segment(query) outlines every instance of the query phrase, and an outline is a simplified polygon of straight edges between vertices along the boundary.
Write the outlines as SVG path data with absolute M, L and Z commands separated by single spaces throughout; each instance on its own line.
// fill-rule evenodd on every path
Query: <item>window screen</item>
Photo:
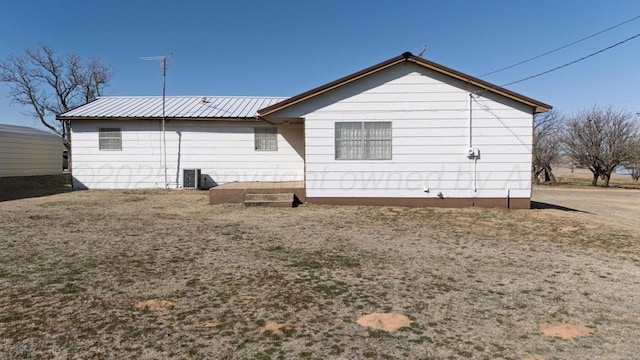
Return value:
M 392 149 L 391 122 L 337 122 L 335 125 L 335 158 L 339 160 L 388 160 L 392 158 Z
M 277 128 L 273 127 L 262 127 L 258 128 L 254 128 L 255 140 L 255 151 L 277 151 Z
M 99 128 L 99 150 L 122 150 L 122 142 L 121 129 L 117 128 Z

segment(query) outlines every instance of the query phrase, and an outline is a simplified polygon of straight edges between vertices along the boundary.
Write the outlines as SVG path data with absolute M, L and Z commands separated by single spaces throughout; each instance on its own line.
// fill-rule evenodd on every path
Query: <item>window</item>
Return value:
M 338 160 L 390 160 L 392 156 L 391 122 L 335 122 L 335 158 Z
M 261 127 L 259 128 L 254 128 L 255 142 L 255 151 L 277 151 L 277 127 Z
M 117 128 L 99 128 L 99 150 L 122 150 L 122 142 L 121 129 Z

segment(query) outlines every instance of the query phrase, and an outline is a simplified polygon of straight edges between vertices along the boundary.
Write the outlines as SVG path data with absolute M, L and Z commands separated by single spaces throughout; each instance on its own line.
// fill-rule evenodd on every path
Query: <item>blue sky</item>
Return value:
M 11 53 L 18 54 L 41 43 L 50 45 L 61 54 L 73 52 L 85 58 L 97 57 L 114 68 L 115 74 L 105 95 L 160 95 L 162 81 L 160 63 L 140 60 L 140 57 L 173 53 L 168 63 L 167 95 L 237 95 L 292 96 L 408 51 L 418 54 L 423 44 L 427 44 L 425 58 L 474 76 L 480 75 L 548 51 L 640 15 L 640 1 L 542 0 L 531 1 L 463 0 L 433 1 L 356 1 L 338 0 L 308 1 L 264 1 L 126 0 L 64 1 L 4 0 L 0 12 L 0 58 L 4 59 Z M 640 37 L 608 51 L 566 68 L 507 88 L 552 105 L 563 113 L 570 114 L 595 104 L 621 107 L 633 112 L 640 112 Z M 640 18 L 627 24 L 586 41 L 535 61 L 483 78 L 499 86 L 558 66 L 640 33 Z M 0 123 L 41 127 L 38 122 L 23 114 L 29 110 L 9 101 L 7 84 L 0 84 Z

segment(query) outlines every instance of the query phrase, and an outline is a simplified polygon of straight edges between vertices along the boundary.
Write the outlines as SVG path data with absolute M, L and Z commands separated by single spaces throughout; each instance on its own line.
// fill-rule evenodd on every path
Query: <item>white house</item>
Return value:
M 0 177 L 34 176 L 41 175 L 54 175 L 61 174 L 63 162 L 62 157 L 64 147 L 61 138 L 54 134 L 44 131 L 28 127 L 0 124 Z
M 255 118 L 258 109 L 285 100 L 282 98 L 177 96 L 165 98 L 165 126 L 162 130 L 162 97 L 103 97 L 66 113 L 57 118 L 72 119 L 73 187 L 78 188 L 113 189 L 118 188 L 182 188 L 184 169 L 200 169 L 202 176 L 201 186 L 206 188 L 233 181 L 283 181 L 302 180 L 304 176 L 304 140 L 302 124 L 295 126 L 275 126 Z
M 424 206 L 492 206 L 528 208 L 531 191 L 530 177 L 533 114 L 550 110 L 551 106 L 405 52 L 399 56 L 291 98 L 219 97 L 166 97 L 163 130 L 162 97 L 105 97 L 60 115 L 58 119 L 72 120 L 73 162 L 74 187 L 116 188 L 181 187 L 186 169 L 200 169 L 205 187 L 237 181 L 299 181 L 304 183 L 307 202 L 334 204 L 378 204 Z

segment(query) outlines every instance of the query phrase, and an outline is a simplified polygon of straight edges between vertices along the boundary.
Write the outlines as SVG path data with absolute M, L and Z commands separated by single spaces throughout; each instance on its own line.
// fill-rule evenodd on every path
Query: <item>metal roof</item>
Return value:
M 251 97 L 229 96 L 166 96 L 165 101 L 165 117 L 169 119 L 200 119 L 253 118 L 258 114 L 258 110 L 286 99 L 278 97 Z M 112 97 L 101 97 L 91 102 L 57 116 L 58 120 L 85 119 L 162 118 L 162 96 L 130 96 L 126 97 L 114 96 Z
M 34 128 L 24 126 L 20 126 L 4 124 L 0 124 L 0 133 L 7 134 L 14 136 L 38 137 L 43 138 L 48 138 L 59 139 L 58 136 L 50 132 Z

